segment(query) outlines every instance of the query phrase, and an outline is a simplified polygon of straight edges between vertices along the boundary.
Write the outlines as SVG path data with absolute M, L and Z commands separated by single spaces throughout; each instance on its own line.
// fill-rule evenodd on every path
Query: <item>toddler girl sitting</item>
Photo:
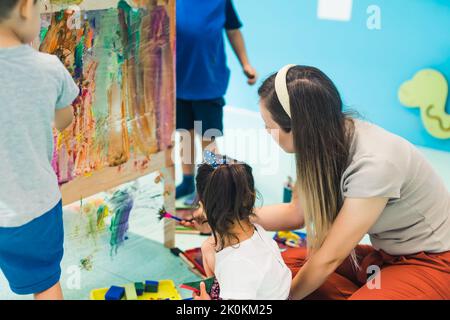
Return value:
M 256 196 L 254 181 L 251 167 L 246 164 L 205 151 L 205 162 L 199 167 L 196 182 L 199 199 L 208 223 L 212 231 L 212 236 L 206 240 L 202 247 L 204 266 L 208 277 L 215 276 L 220 288 L 220 298 L 224 299 L 255 300 L 284 300 L 288 298 L 291 282 L 291 272 L 285 264 L 276 243 L 261 226 L 252 223 L 250 219 L 253 215 Z M 202 286 L 202 292 L 195 299 L 211 299 Z

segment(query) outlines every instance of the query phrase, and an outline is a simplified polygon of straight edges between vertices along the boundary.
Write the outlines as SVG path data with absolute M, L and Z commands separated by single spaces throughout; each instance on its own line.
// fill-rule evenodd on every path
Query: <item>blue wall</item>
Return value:
M 389 130 L 406 138 L 416 144 L 450 152 L 450 139 L 444 140 L 435 139 L 424 130 L 419 114 L 419 109 L 407 109 L 400 104 L 397 98 L 397 90 L 402 83 L 413 76 L 416 71 L 425 68 L 434 68 L 442 72 L 450 81 L 450 0 L 354 0 L 352 20 L 348 22 L 329 21 L 317 19 L 317 0 L 233 0 L 244 24 L 243 30 L 252 62 L 263 79 L 283 65 L 289 63 L 312 65 L 320 68 L 334 80 L 341 92 L 346 105 L 358 111 L 365 118 Z M 229 65 L 232 71 L 232 77 L 226 101 L 234 106 L 257 110 L 257 102 L 256 87 L 251 88 L 247 86 L 238 63 L 228 46 Z M 367 30 L 367 6 L 375 4 L 381 8 L 382 30 Z M 449 102 L 446 110 L 450 112 Z

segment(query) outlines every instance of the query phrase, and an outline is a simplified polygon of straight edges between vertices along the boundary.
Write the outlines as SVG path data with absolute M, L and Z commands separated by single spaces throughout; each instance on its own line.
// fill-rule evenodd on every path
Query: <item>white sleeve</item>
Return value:
M 257 293 L 263 279 L 263 275 L 254 263 L 246 259 L 228 259 L 223 261 L 222 261 L 220 277 L 218 277 L 220 288 L 220 297 L 225 300 L 257 300 Z

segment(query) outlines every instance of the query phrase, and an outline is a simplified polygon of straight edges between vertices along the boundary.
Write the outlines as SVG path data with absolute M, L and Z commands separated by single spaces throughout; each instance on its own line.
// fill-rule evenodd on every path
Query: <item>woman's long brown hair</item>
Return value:
M 297 66 L 290 69 L 287 75 L 287 83 L 291 106 L 291 119 L 284 110 L 277 97 L 274 86 L 276 74 L 269 77 L 262 85 L 259 90 L 259 94 L 262 104 L 267 108 L 275 122 L 286 132 L 292 131 L 296 156 L 297 178 L 301 206 L 304 211 L 305 225 L 308 237 L 308 252 L 311 253 L 321 247 L 331 226 L 343 204 L 340 184 L 342 175 L 349 162 L 350 145 L 353 134 L 353 124 L 343 111 L 343 104 L 339 93 L 335 85 L 323 72 L 316 68 L 305 66 Z

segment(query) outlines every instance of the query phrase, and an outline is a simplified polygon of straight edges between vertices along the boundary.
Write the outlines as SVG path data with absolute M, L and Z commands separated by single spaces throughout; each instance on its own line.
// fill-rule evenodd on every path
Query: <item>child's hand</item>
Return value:
M 249 65 L 244 65 L 243 68 L 244 73 L 248 79 L 248 84 L 250 85 L 254 85 L 256 82 L 258 78 L 256 70 L 250 65 L 248 64 Z
M 210 295 L 206 292 L 206 286 L 204 282 L 201 282 L 200 285 L 200 294 L 198 294 L 194 292 L 193 296 L 194 300 L 211 300 L 211 299 Z
M 179 223 L 185 227 L 192 228 L 193 228 L 201 232 L 202 233 L 207 234 L 211 233 L 211 229 L 209 225 L 207 223 L 203 223 L 205 222 L 205 218 L 204 216 L 202 207 L 200 205 L 200 208 L 194 211 L 192 220 L 188 221 L 184 220 Z

